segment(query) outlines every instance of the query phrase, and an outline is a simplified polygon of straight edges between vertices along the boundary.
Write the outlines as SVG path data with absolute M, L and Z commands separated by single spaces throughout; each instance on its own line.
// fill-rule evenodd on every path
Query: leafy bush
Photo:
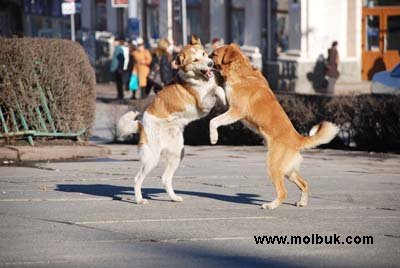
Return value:
M 48 107 L 53 118 L 56 130 L 60 132 L 77 132 L 86 128 L 84 138 L 89 137 L 95 113 L 95 79 L 94 72 L 83 49 L 78 43 L 60 39 L 47 39 L 33 38 L 11 39 L 0 38 L 0 104 L 9 129 L 13 129 L 13 125 L 8 112 L 12 109 L 16 112 L 18 104 L 28 124 L 29 129 L 34 130 L 39 128 L 43 129 L 43 125 L 39 121 L 34 108 L 40 106 L 40 111 L 45 114 L 40 94 L 43 93 L 48 101 Z M 47 120 L 45 124 L 48 130 L 53 129 Z
M 354 148 L 362 150 L 374 150 L 381 151 L 383 150 L 396 151 L 400 150 L 400 96 L 386 95 L 373 95 L 339 96 L 331 97 L 327 96 L 313 95 L 275 94 L 278 100 L 288 115 L 289 118 L 299 133 L 306 136 L 314 125 L 326 120 L 334 123 L 340 126 L 341 130 L 337 138 L 332 141 L 329 145 L 324 145 L 324 147 L 335 148 Z M 218 144 L 223 145 L 258 145 L 263 144 L 263 139 L 239 122 L 219 128 L 219 139 Z M 210 144 L 209 137 L 209 121 L 214 117 L 224 112 L 228 108 L 218 104 L 207 117 L 200 119 L 189 124 L 185 129 L 184 135 L 186 144 L 193 145 L 206 145 Z M 143 102 L 139 108 L 135 105 L 130 108 L 140 111 L 144 111 Z
M 295 127 L 302 135 L 307 135 L 312 126 L 324 120 L 330 121 L 340 126 L 341 130 L 338 137 L 326 147 L 342 148 L 353 147 L 363 150 L 389 150 L 394 151 L 400 149 L 400 96 L 384 95 L 367 95 L 330 97 L 324 96 L 293 95 L 277 94 L 277 98 Z M 232 145 L 255 145 L 264 143 L 262 139 L 240 123 L 236 123 L 232 125 L 219 128 L 219 144 Z M 191 123 L 185 130 L 185 143 L 194 145 L 209 144 L 209 133 L 208 126 L 211 119 L 226 110 L 219 105 L 205 118 Z

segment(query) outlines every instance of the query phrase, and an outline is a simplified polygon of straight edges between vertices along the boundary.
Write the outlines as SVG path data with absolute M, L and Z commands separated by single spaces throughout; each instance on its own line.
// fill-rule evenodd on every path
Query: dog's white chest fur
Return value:
M 228 101 L 228 103 L 232 102 L 230 101 L 232 92 L 232 88 L 229 84 L 228 82 L 225 82 L 224 88 L 225 90 L 226 97 Z
M 216 104 L 217 96 L 221 99 L 224 104 L 226 103 L 225 98 L 225 94 L 222 88 L 217 85 L 215 79 L 213 78 L 208 81 L 187 81 L 192 89 L 196 92 L 200 101 L 201 108 L 193 104 L 187 104 L 185 111 L 177 113 L 173 113 L 168 120 L 168 123 L 178 125 L 182 128 L 191 122 L 207 115 Z

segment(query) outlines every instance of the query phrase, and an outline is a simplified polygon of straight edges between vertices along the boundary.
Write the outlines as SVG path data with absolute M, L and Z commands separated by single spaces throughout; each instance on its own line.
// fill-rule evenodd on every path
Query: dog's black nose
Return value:
M 213 62 L 211 61 L 207 64 L 209 66 L 207 67 L 211 67 L 209 68 L 213 67 Z

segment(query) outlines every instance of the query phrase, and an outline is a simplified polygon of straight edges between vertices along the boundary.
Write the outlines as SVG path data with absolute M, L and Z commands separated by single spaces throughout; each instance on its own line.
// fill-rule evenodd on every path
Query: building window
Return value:
M 245 1 L 243 0 L 231 0 L 230 3 L 229 9 L 230 13 L 230 32 L 231 36 L 230 37 L 231 41 L 240 45 L 243 45 L 244 41 L 244 36 L 245 14 Z
M 147 20 L 146 19 L 147 25 L 147 37 L 150 39 L 156 40 L 160 38 L 159 31 L 159 11 L 158 13 L 159 7 L 159 1 L 157 0 L 147 0 L 146 10 L 146 14 Z
M 288 50 L 289 46 L 288 24 L 289 24 L 288 8 L 289 2 L 288 4 L 288 0 L 283 0 L 279 1 L 278 0 L 276 12 L 277 22 L 277 55 Z
M 201 26 L 202 22 L 201 15 L 201 1 L 199 0 L 187 0 L 187 32 L 188 36 L 185 38 L 187 38 L 193 34 L 198 35 L 196 36 L 202 37 L 202 33 Z
M 106 0 L 96 0 L 95 3 L 95 30 L 98 31 L 106 31 L 107 29 L 107 15 L 106 4 Z

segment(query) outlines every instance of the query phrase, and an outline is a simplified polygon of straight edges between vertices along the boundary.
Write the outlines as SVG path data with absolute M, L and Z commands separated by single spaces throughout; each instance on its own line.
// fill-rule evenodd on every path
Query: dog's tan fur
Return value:
M 259 133 L 266 139 L 268 146 L 267 162 L 268 174 L 274 185 L 278 196 L 274 201 L 262 205 L 263 208 L 273 209 L 280 205 L 287 197 L 287 191 L 284 182 L 285 177 L 297 185 L 302 194 L 297 206 L 306 206 L 308 201 L 308 183 L 299 173 L 299 169 L 302 158 L 300 154 L 301 149 L 314 147 L 328 142 L 334 138 L 339 129 L 332 123 L 324 122 L 312 129 L 317 129 L 315 135 L 306 137 L 299 134 L 293 126 L 287 115 L 275 97 L 266 80 L 260 71 L 254 69 L 246 57 L 234 43 L 217 49 L 212 53 L 212 58 L 216 66 L 225 80 L 225 90 L 230 107 L 228 111 L 210 121 L 210 136 L 212 144 L 217 142 L 218 136 L 217 128 L 222 125 L 226 125 L 241 120 L 252 129 Z
M 168 118 L 172 114 L 180 112 L 183 112 L 187 109 L 187 105 L 191 105 L 195 106 L 200 109 L 202 108 L 201 102 L 200 102 L 198 94 L 189 86 L 184 84 L 179 84 L 175 83 L 165 87 L 156 96 L 153 102 L 148 106 L 147 111 L 151 114 L 159 118 Z

